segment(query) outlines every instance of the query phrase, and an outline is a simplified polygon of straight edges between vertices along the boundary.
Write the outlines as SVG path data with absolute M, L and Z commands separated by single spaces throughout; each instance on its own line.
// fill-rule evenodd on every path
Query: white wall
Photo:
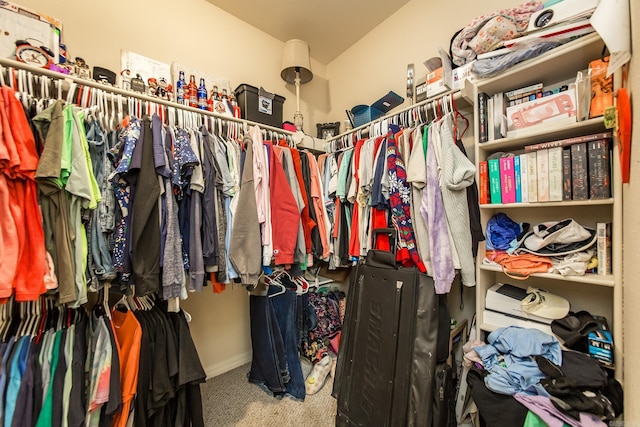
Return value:
M 430 58 L 438 55 L 437 47 L 443 47 L 448 53 L 451 38 L 456 31 L 460 29 L 476 16 L 518 4 L 515 0 L 494 0 L 479 2 L 463 0 L 431 1 L 423 0 L 412 0 L 330 63 L 327 67 L 331 100 L 330 121 L 347 119 L 345 111 L 359 104 L 371 104 L 391 90 L 406 98 L 406 84 L 407 64 L 414 63 L 416 79 L 420 76 L 424 78 L 427 70 L 423 62 Z M 405 100 L 403 106 L 409 105 L 409 101 Z
M 293 121 L 295 109 L 295 87 L 286 84 L 280 77 L 281 60 L 284 43 L 262 32 L 203 0 L 171 0 L 138 1 L 116 0 L 101 2 L 93 0 L 68 0 L 52 2 L 45 0 L 17 0 L 16 3 L 62 20 L 64 40 L 70 57 L 81 56 L 91 67 L 97 65 L 119 72 L 121 48 L 170 64 L 175 61 L 212 74 L 230 79 L 232 89 L 243 83 L 259 86 L 286 97 L 283 114 L 284 119 Z M 235 285 L 220 295 L 214 295 L 210 288 L 199 294 L 191 294 L 183 307 L 193 315 L 191 330 L 203 364 L 208 375 L 215 375 L 240 365 L 250 359 L 251 350 L 249 328 L 248 297 L 242 286 Z M 323 111 L 328 111 L 328 86 L 325 66 L 312 59 L 314 79 L 302 89 L 301 108 L 305 118 L 305 131 L 315 136 L 315 121 L 322 122 L 325 118 Z
M 170 64 L 174 61 L 230 80 L 232 89 L 244 83 L 265 89 L 286 97 L 282 119 L 292 121 L 295 110 L 295 86 L 286 84 L 280 77 L 281 60 L 284 43 L 249 25 L 204 0 L 166 0 L 144 1 L 113 0 L 108 2 L 69 0 L 51 2 L 46 0 L 16 0 L 15 3 L 52 16 L 62 21 L 64 38 L 70 58 L 78 56 L 84 58 L 91 67 L 96 65 L 120 72 L 120 49 L 133 52 Z M 328 111 L 328 87 L 326 77 L 326 66 L 312 59 L 313 80 L 301 88 L 301 109 L 305 119 L 307 133 L 315 135 L 315 122 L 322 122 L 326 118 L 322 111 Z

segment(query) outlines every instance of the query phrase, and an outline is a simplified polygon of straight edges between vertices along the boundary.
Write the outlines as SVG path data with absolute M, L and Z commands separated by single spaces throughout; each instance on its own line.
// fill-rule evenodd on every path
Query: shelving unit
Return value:
M 535 274 L 522 281 L 515 280 L 504 274 L 500 266 L 483 264 L 485 245 L 481 243 L 476 264 L 477 270 L 476 305 L 478 337 L 498 328 L 483 319 L 486 291 L 497 282 L 508 283 L 523 287 L 539 287 L 570 300 L 572 311 L 586 310 L 595 315 L 605 316 L 613 333 L 616 378 L 621 381 L 623 376 L 622 289 L 622 188 L 619 163 L 618 142 L 614 137 L 612 151 L 611 187 L 612 198 L 600 200 L 499 204 L 484 204 L 480 206 L 482 224 L 485 229 L 488 220 L 498 212 L 503 212 L 516 222 L 526 222 L 533 226 L 544 221 L 572 218 L 584 226 L 595 228 L 596 222 L 612 222 L 612 275 L 587 274 L 583 276 L 562 276 L 558 274 Z M 479 143 L 479 117 L 477 101 L 478 93 L 484 92 L 490 95 L 541 82 L 546 86 L 575 77 L 577 71 L 587 69 L 590 61 L 600 57 L 604 44 L 598 35 L 594 33 L 561 46 L 537 58 L 526 61 L 493 78 L 477 80 L 473 85 L 475 144 L 475 160 L 477 165 L 492 154 L 500 151 L 517 153 L 523 152 L 526 145 L 601 132 L 605 131 L 603 117 L 595 118 L 570 124 L 543 124 L 508 133 L 506 138 Z

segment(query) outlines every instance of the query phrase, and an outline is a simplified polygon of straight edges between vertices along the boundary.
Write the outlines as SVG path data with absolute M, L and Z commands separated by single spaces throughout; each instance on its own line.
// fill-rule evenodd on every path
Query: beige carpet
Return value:
M 250 427 L 296 427 L 300 426 L 319 427 L 331 427 L 335 425 L 336 401 L 331 395 L 333 378 L 328 378 L 323 388 L 316 394 L 306 397 L 305 402 L 297 402 L 287 398 L 278 400 L 268 394 L 256 385 L 248 382 L 246 375 L 251 368 L 248 364 L 211 379 L 201 386 L 205 426 L 212 427 L 245 426 Z M 312 366 L 307 363 L 301 363 L 305 379 Z

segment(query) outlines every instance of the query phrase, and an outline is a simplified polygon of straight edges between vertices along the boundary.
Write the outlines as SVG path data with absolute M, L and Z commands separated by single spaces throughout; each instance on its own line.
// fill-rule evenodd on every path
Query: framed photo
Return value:
M 340 133 L 340 122 L 334 122 L 332 123 L 321 123 L 317 124 L 317 137 L 323 139 L 327 139 L 337 135 Z

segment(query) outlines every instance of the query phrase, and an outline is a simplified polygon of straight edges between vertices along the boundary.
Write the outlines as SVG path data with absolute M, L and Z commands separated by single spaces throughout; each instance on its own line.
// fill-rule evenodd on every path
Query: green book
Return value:
M 501 195 L 501 185 L 500 168 L 499 159 L 489 159 L 488 162 L 489 182 L 490 186 L 490 200 L 492 204 L 498 204 L 502 202 Z

